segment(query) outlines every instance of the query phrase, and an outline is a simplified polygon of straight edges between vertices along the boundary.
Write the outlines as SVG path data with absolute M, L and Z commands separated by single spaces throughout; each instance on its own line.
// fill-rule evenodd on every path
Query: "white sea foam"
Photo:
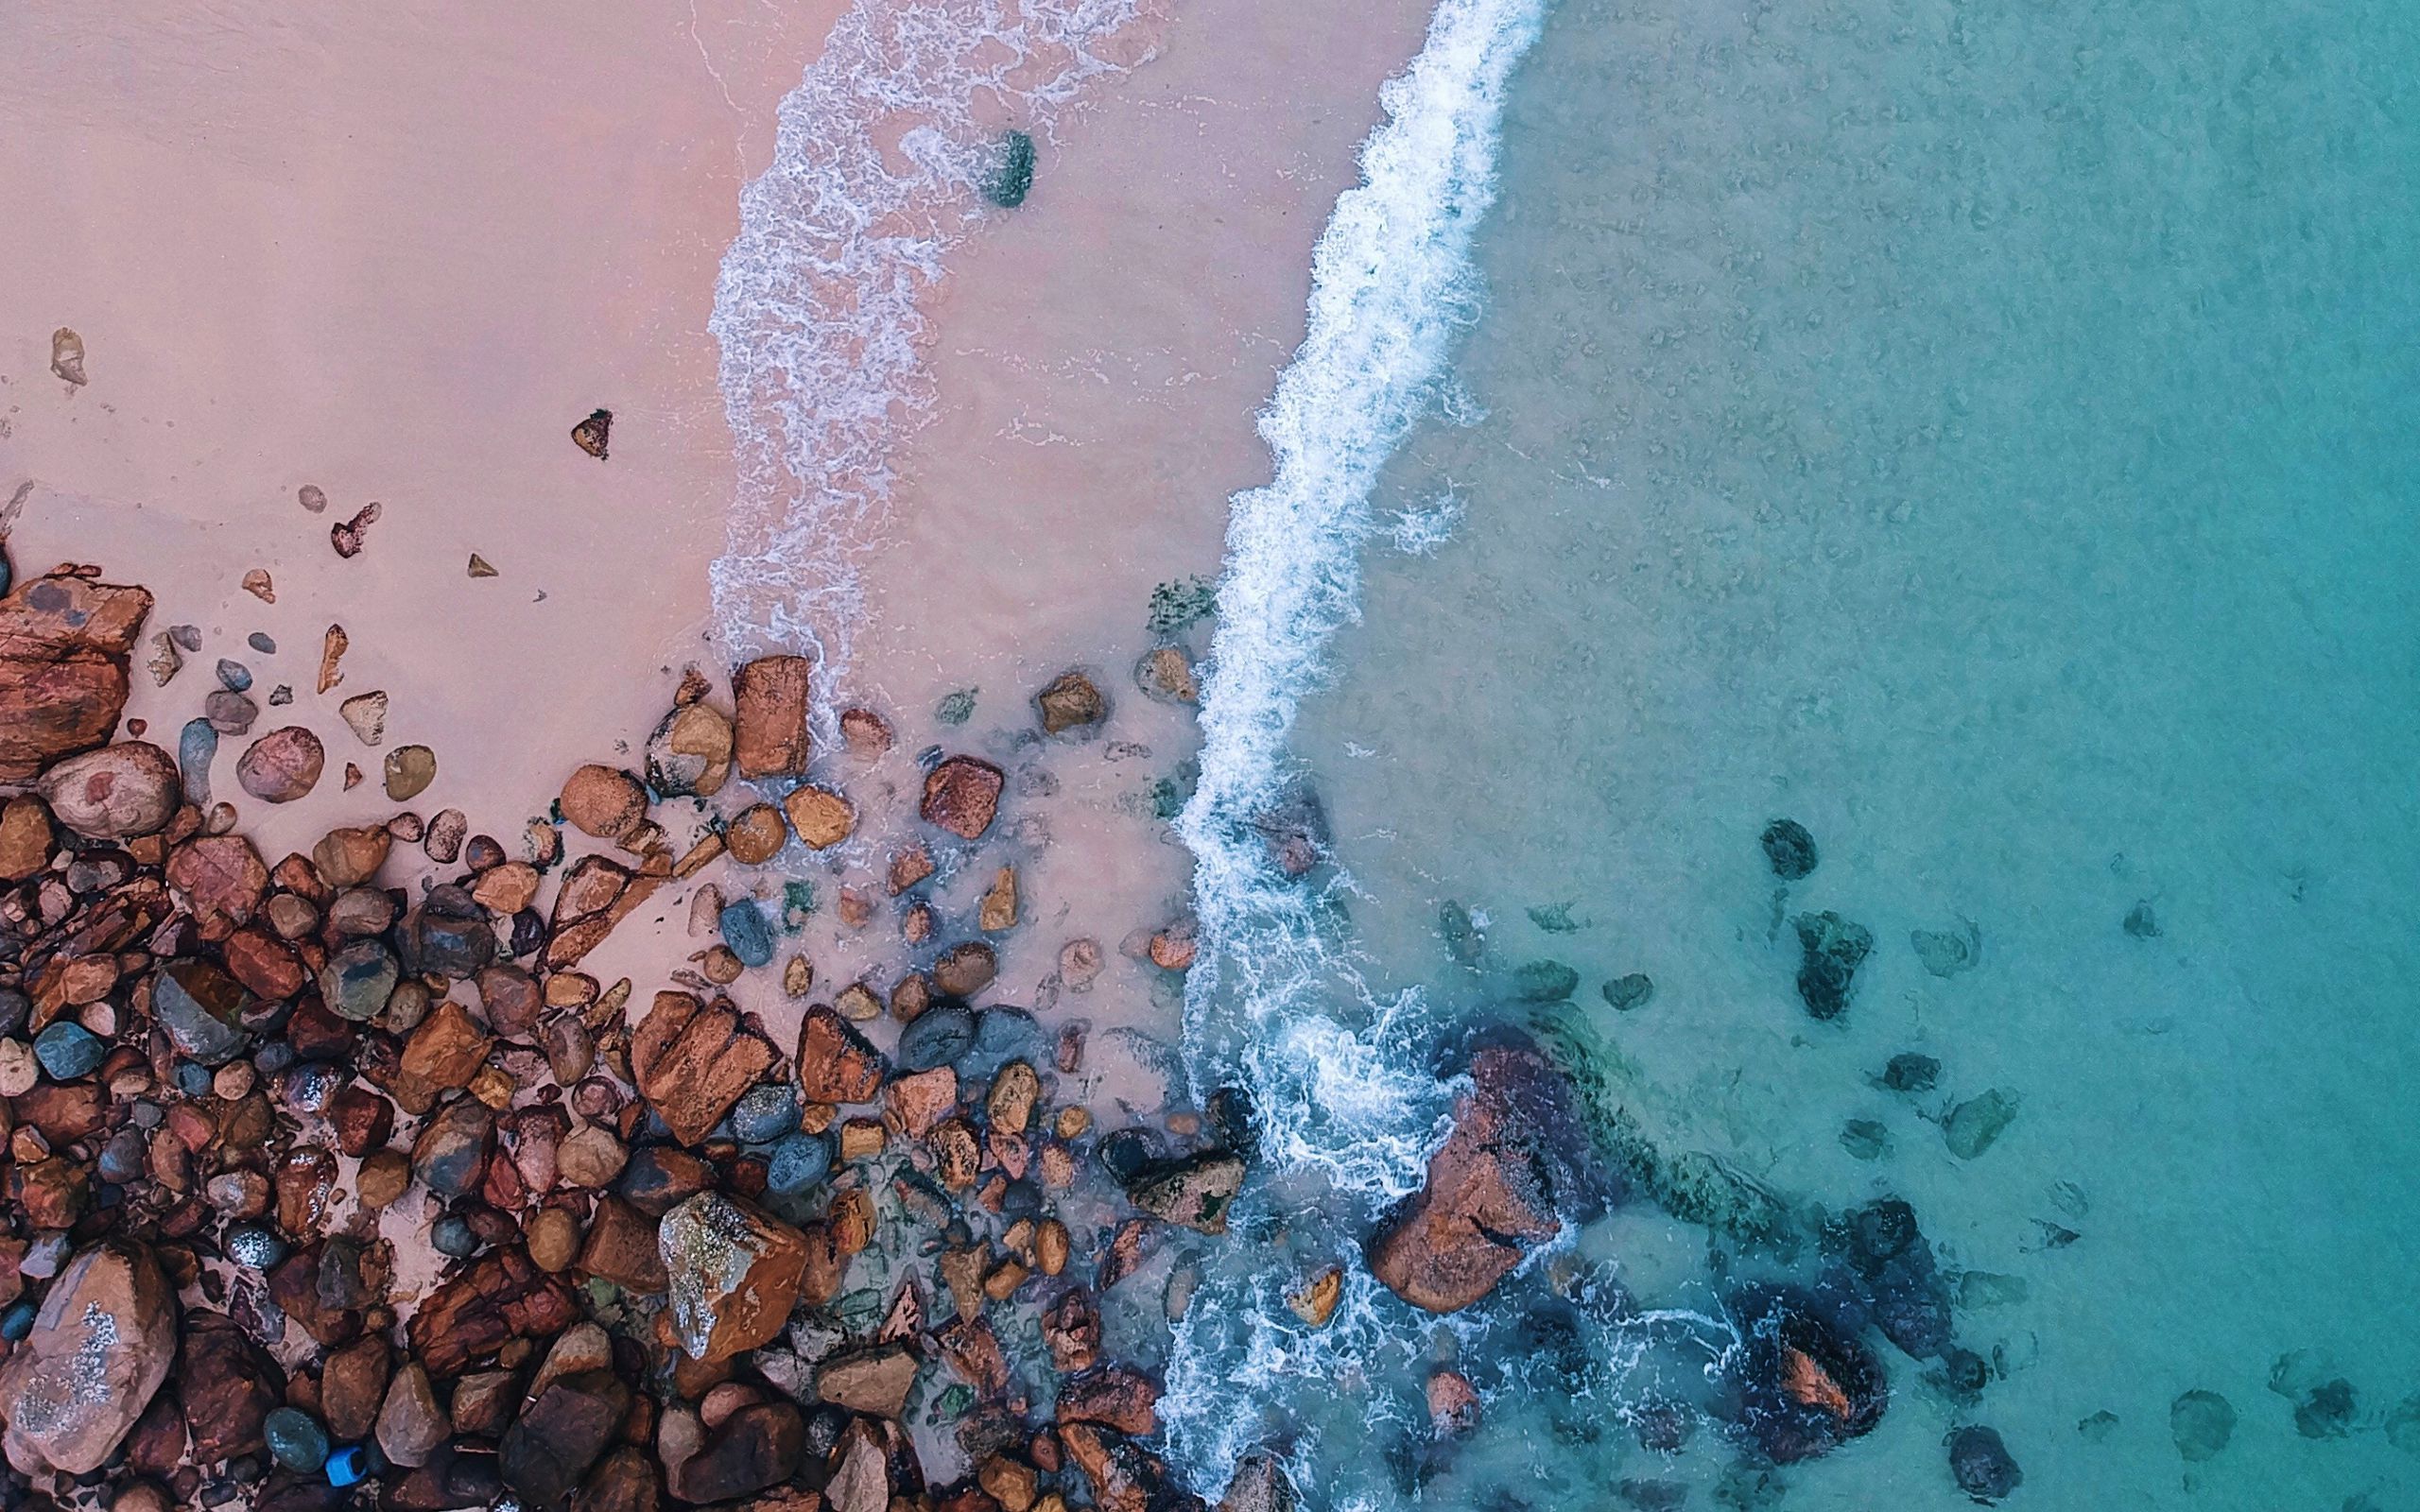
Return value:
M 1322 1187 L 1354 1223 L 1418 1184 L 1424 1157 L 1443 1133 L 1441 1088 L 1410 1053 L 1418 998 L 1374 1003 L 1335 947 L 1325 899 L 1275 873 L 1253 818 L 1277 805 L 1292 767 L 1287 743 L 1301 696 L 1317 683 L 1331 635 L 1357 614 L 1361 550 L 1376 528 L 1370 501 L 1381 467 L 1418 419 L 1454 398 L 1445 365 L 1455 335 L 1478 308 L 1471 238 L 1493 198 L 1499 122 L 1509 77 L 1540 30 L 1545 0 L 1442 0 L 1418 58 L 1381 92 L 1387 119 L 1362 146 L 1362 182 L 1341 196 L 1316 248 L 1306 335 L 1259 421 L 1274 463 L 1272 483 L 1235 497 L 1201 716 L 1201 782 L 1176 825 L 1196 857 L 1195 902 L 1207 947 L 1188 984 L 1186 1046 L 1197 1091 L 1240 1076 L 1259 1108 L 1264 1181 Z M 1337 1315 L 1324 1329 L 1307 1330 L 1283 1305 L 1293 1277 L 1283 1264 L 1214 1281 L 1180 1329 L 1162 1407 L 1172 1462 L 1199 1491 L 1214 1495 L 1236 1458 L 1287 1413 L 1288 1393 L 1379 1368 L 1407 1349 L 1373 1280 L 1356 1266 Z M 1292 1420 L 1297 1455 L 1310 1452 L 1303 1423 Z
M 857 562 L 878 541 L 897 449 L 929 411 L 932 381 L 922 360 L 927 292 L 944 277 L 944 254 L 980 221 L 979 189 L 998 158 L 997 121 L 1044 136 L 1052 113 L 1096 77 L 1132 65 L 1150 0 L 857 0 L 834 26 L 820 56 L 781 105 L 774 162 L 742 192 L 740 232 L 723 258 L 711 328 L 721 346 L 719 379 L 740 469 L 725 553 L 712 567 L 715 619 L 732 656 L 801 649 L 818 654 L 817 710 L 823 715 L 861 607 Z

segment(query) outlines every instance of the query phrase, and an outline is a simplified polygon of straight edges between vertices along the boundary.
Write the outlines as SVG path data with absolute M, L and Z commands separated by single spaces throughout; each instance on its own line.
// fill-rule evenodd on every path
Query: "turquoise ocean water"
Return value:
M 1269 422 L 1279 483 L 1240 499 L 1191 839 L 1215 959 L 1189 1004 L 1196 1080 L 1253 1085 L 1271 1148 L 1238 1221 L 1263 1242 L 1217 1258 L 1171 1372 L 1171 1447 L 1213 1490 L 1237 1448 L 1275 1442 L 1316 1506 L 1960 1506 L 1943 1439 L 1967 1423 L 1995 1427 L 2025 1475 L 2008 1505 L 2388 1509 L 2420 1501 L 2420 1131 L 2411 1099 L 2420 1044 L 2420 13 L 2396 4 L 1837 3 L 1811 8 L 1564 0 L 1548 12 L 1449 4 L 1423 60 L 1438 77 L 1391 102 L 1408 163 L 1372 154 L 1375 219 L 1321 270 L 1344 342 L 1308 343 Z M 1964 1396 L 1876 1337 L 1893 1392 L 1881 1427 L 1823 1459 L 1766 1474 L 1711 1420 L 1672 1452 L 1641 1445 L 1642 1405 L 1688 1400 L 1721 1356 L 1723 1277 L 1782 1262 L 1634 1196 L 1454 1320 L 1429 1319 L 1360 1280 L 1329 1331 L 1299 1328 L 1278 1304 L 1309 1267 L 1353 1249 L 1442 1130 L 1455 1036 L 1566 981 L 1607 1084 L 1661 1150 L 1710 1156 L 1801 1213 L 1899 1195 L 1913 1205 L 1988 1382 Z M 1244 820 L 1293 779 L 1320 795 L 1340 874 L 1305 891 L 1255 872 Z M 1844 1014 L 1818 1022 L 1798 1002 L 1796 915 L 1824 909 L 1871 932 Z M 1427 1442 L 1419 1382 L 1452 1362 L 1488 1396 L 1483 1428 L 1458 1447 Z M 1777 880 L 1757 838 L 1779 816 L 1804 823 L 1822 859 L 1803 881 Z M 1979 1151 L 1951 1109 L 1995 1091 L 2015 1116 Z M 1876 1084 L 1904 1052 L 1939 1061 L 1928 1091 Z M 1644 1005 L 1616 1012 L 1602 985 L 1637 971 L 1655 984 Z

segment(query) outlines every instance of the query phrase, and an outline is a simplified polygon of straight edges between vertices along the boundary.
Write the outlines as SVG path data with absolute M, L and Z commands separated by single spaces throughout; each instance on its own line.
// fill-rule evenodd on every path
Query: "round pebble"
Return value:
M 798 1131 L 773 1144 L 766 1175 L 768 1189 L 784 1194 L 798 1194 L 824 1180 L 831 1167 L 830 1146 L 823 1137 Z
M 259 1224 L 243 1224 L 231 1228 L 226 1236 L 225 1250 L 229 1258 L 238 1264 L 253 1270 L 266 1271 L 280 1263 L 288 1252 L 288 1246 L 281 1235 L 269 1226 Z
M 35 1039 L 33 1051 L 42 1067 L 54 1079 L 64 1081 L 85 1076 L 97 1070 L 107 1053 L 106 1045 L 79 1023 L 62 1020 L 52 1023 Z
M 177 1063 L 175 1070 L 175 1079 L 178 1089 L 184 1096 L 196 1098 L 209 1094 L 213 1090 L 213 1074 L 210 1069 L 197 1062 L 184 1060 Z M 5 1077 L 6 1044 L 0 1044 L 0 1077 Z
M 216 674 L 223 687 L 230 691 L 240 693 L 249 691 L 253 679 L 250 669 L 241 663 L 231 660 L 221 659 L 216 664 Z
M 581 1237 L 579 1226 L 571 1213 L 561 1208 L 548 1208 L 541 1211 L 529 1220 L 525 1232 L 530 1261 L 544 1272 L 558 1273 L 569 1267 L 578 1254 Z
M 85 1005 L 78 1012 L 78 1021 L 88 1032 L 104 1040 L 114 1038 L 117 1025 L 117 1014 L 115 1006 L 105 999 Z
M 761 1083 L 742 1096 L 729 1116 L 734 1135 L 740 1143 L 752 1144 L 771 1142 L 798 1130 L 801 1113 L 793 1085 L 786 1083 Z
M 439 1220 L 431 1228 L 431 1244 L 441 1253 L 453 1258 L 468 1258 L 479 1248 L 479 1242 L 468 1224 L 458 1217 L 449 1215 Z
M 283 1467 L 304 1474 L 320 1470 L 329 1456 L 329 1442 L 325 1431 L 311 1417 L 292 1407 L 280 1407 L 268 1413 L 262 1427 L 271 1456 Z
M 236 1060 L 219 1068 L 212 1079 L 211 1090 L 220 1098 L 230 1101 L 239 1100 L 251 1091 L 255 1083 L 256 1074 L 252 1065 L 249 1061 Z
M 254 631 L 248 636 L 247 643 L 256 652 L 266 655 L 274 655 L 276 651 L 276 642 L 265 632 Z
M 719 927 L 724 942 L 744 966 L 754 968 L 769 964 L 774 955 L 774 943 L 770 929 L 763 912 L 752 900 L 744 899 L 725 906 L 719 918 Z
M 36 1305 L 29 1299 L 13 1304 L 4 1313 L 0 1313 L 0 1337 L 11 1342 L 21 1342 L 30 1334 L 36 1314 Z

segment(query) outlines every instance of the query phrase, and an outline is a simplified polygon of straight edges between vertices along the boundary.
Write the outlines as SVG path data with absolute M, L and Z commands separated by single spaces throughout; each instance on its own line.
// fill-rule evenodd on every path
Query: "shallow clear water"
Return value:
M 1652 1505 L 1646 1480 L 1688 1487 L 1688 1504 L 1957 1505 L 1942 1436 L 1965 1421 L 1997 1427 L 2026 1474 L 2016 1505 L 2393 1507 L 2420 1492 L 2411 1258 L 2420 1250 L 2412 981 L 2420 978 L 2420 524 L 2419 22 L 2395 4 L 1839 4 L 1805 10 L 1563 0 L 1510 94 L 1498 199 L 1476 243 L 1489 305 L 1457 358 L 1458 393 L 1396 457 L 1375 497 L 1419 555 L 1374 543 L 1350 625 L 1290 737 L 1332 816 L 1359 971 L 1380 1003 L 1418 988 L 1429 1025 L 1501 1002 L 1530 960 L 1567 962 L 1633 1108 L 1661 1146 L 1716 1153 L 1797 1203 L 1908 1197 L 1963 1297 L 1959 1337 L 1996 1365 L 1979 1403 L 1961 1408 L 1886 1345 L 1894 1402 L 1876 1434 L 1756 1488 L 1711 1428 L 1671 1458 L 1638 1449 L 1618 1413 L 1690 1366 L 1580 1313 L 1591 1369 L 1546 1366 L 1535 1320 L 1576 1273 L 1613 1277 L 1647 1307 L 1709 1308 L 1709 1236 L 1632 1204 L 1449 1330 L 1381 1295 L 1347 1311 L 1351 1340 L 1274 1359 L 1231 1331 L 1196 1348 L 1274 1386 L 1316 1504 Z M 1379 1180 L 1264 1194 L 1256 1221 L 1291 1247 L 1228 1283 L 1265 1300 L 1384 1200 Z M 1841 1020 L 1814 1022 L 1793 993 L 1800 910 L 1836 909 L 1876 938 Z M 1424 1362 L 1454 1356 L 1493 1395 L 1478 1439 L 1411 1474 Z M 2188 1463 L 2171 1435 L 2171 1402 L 2189 1388 L 2222 1394 L 2239 1419 L 2223 1451 Z M 1971 1160 L 1947 1148 L 1943 1110 L 1994 1088 L 2016 1099 L 2015 1121 Z M 1756 835 L 1786 814 L 1815 835 L 1822 865 L 1781 896 Z M 2355 1392 L 2342 1433 L 2308 1437 L 2273 1372 L 2289 1387 L 2342 1379 Z M 1353 1108 L 1378 1133 L 1426 1137 L 1439 1105 L 1416 1096 Z M 1449 900 L 1490 921 L 1479 968 L 1457 966 L 1437 923 Z M 1936 1091 L 1895 1095 L 1869 1078 L 1903 1049 L 1940 1059 Z M 1646 1006 L 1617 1015 L 1599 987 L 1634 971 L 1655 980 Z M 1968 940 L 1966 970 L 1927 971 L 1918 931 Z M 1369 1024 L 1372 1011 L 1306 989 L 1296 1017 Z M 1428 1050 L 1418 1030 L 1362 1035 L 1409 1067 Z

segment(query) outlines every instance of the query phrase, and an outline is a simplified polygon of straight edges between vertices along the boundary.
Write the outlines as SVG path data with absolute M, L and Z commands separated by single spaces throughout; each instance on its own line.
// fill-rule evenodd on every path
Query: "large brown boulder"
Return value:
M 923 818 L 968 841 L 979 838 L 994 822 L 1006 776 L 998 766 L 975 757 L 959 755 L 941 762 L 925 779 L 921 804 Z
M 804 1234 L 747 1203 L 715 1191 L 694 1196 L 666 1214 L 659 1230 L 660 1250 L 669 1280 L 670 1317 L 674 1338 L 692 1359 L 709 1364 L 761 1346 L 782 1331 L 798 1297 L 810 1257 Z
M 1584 1133 L 1561 1074 L 1533 1047 L 1524 1041 L 1484 1047 L 1475 1056 L 1470 1072 L 1474 1089 L 1458 1103 L 1454 1129 L 1430 1162 L 1425 1187 L 1392 1214 L 1367 1250 L 1372 1272 L 1406 1301 L 1437 1314 L 1456 1311 L 1482 1298 L 1535 1247 L 1560 1233 L 1563 1209 L 1594 1202 L 1597 1176 L 1587 1156 Z
M 650 1012 L 632 1034 L 628 1054 L 632 1075 L 641 1093 L 680 1143 L 700 1143 L 743 1096 L 780 1059 L 774 1045 L 745 1027 L 736 1010 L 725 999 L 704 1005 L 687 992 L 657 992 Z
M 0 598 L 0 782 L 28 781 L 56 759 L 93 747 L 107 740 L 123 712 L 130 689 L 130 657 L 153 601 L 144 588 L 97 583 L 77 576 L 57 575 L 28 579 Z
M 780 655 L 757 659 L 739 667 L 734 677 L 735 708 L 734 737 L 738 771 L 745 778 L 805 774 L 810 751 L 808 726 L 812 663 L 803 656 Z
M 105 1241 L 78 1254 L 56 1280 L 27 1335 L 0 1368 L 0 1416 L 8 1420 L 4 1445 L 9 1462 L 22 1473 L 86 1474 L 100 1468 L 115 1451 L 168 1374 L 177 1350 L 175 1295 L 147 1248 L 129 1241 Z

